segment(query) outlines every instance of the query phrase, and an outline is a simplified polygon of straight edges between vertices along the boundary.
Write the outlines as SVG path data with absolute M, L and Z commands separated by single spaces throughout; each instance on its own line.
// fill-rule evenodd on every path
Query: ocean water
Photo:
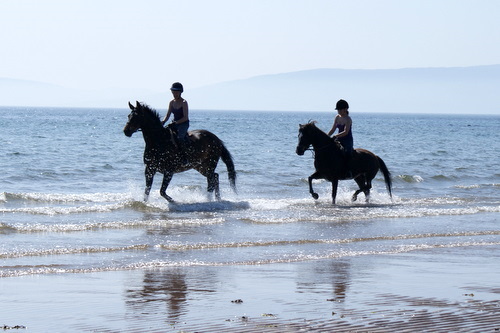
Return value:
M 384 254 L 396 254 L 440 248 L 463 247 L 472 251 L 500 245 L 500 116 L 470 116 L 352 113 L 355 146 L 371 150 L 385 161 L 393 176 L 393 199 L 388 196 L 381 174 L 376 177 L 370 204 L 365 203 L 363 194 L 355 204 L 349 200 L 356 187 L 354 181 L 340 181 L 336 207 L 330 203 L 330 183 L 317 180 L 314 185 L 321 198 L 316 202 L 308 193 L 307 177 L 314 172 L 312 153 L 296 156 L 298 125 L 315 119 L 324 131 L 330 130 L 334 113 L 191 111 L 191 129 L 202 128 L 212 131 L 222 139 L 233 156 L 237 172 L 237 195 L 231 191 L 224 163 L 218 165 L 223 200 L 218 203 L 206 195 L 206 179 L 193 170 L 175 175 L 167 192 L 178 202 L 169 205 L 158 193 L 162 175 L 156 175 L 149 202 L 143 202 L 144 179 L 142 158 L 144 142 L 140 132 L 129 138 L 122 133 L 129 111 L 123 109 L 10 108 L 2 107 L 0 114 L 0 278 L 19 278 L 24 276 L 100 272 L 143 269 L 154 270 L 176 267 L 258 265 Z

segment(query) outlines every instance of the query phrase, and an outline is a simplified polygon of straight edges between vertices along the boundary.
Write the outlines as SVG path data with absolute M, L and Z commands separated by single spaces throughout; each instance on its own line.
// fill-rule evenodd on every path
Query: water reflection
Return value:
M 276 310 L 294 313 L 315 303 L 323 311 L 326 300 L 344 304 L 348 296 L 351 279 L 351 261 L 347 259 L 337 259 L 337 260 L 302 263 L 289 265 L 287 264 L 255 266 L 240 266 L 235 270 L 235 266 L 221 267 L 176 267 L 145 271 L 139 280 L 133 281 L 125 290 L 125 304 L 131 314 L 141 320 L 148 316 L 162 316 L 167 324 L 171 325 L 195 318 L 215 318 L 227 316 L 220 320 L 242 316 L 246 313 L 272 313 Z M 245 302 L 237 305 L 231 301 L 241 297 Z
M 333 260 L 331 264 L 331 268 L 333 289 L 333 300 L 345 302 L 346 295 L 350 280 L 350 262 L 342 260 Z
M 306 271 L 299 275 L 299 280 L 297 283 L 297 293 L 316 293 L 321 294 L 330 293 L 329 300 L 340 302 L 344 302 L 348 293 L 348 289 L 351 277 L 350 278 L 351 262 L 347 259 L 331 260 L 327 266 L 322 262 L 314 266 L 314 269 L 310 271 Z
M 186 275 L 179 269 L 173 269 L 175 270 L 145 271 L 142 286 L 135 288 L 130 288 L 126 289 L 126 304 L 132 308 L 135 313 L 154 313 L 158 311 L 159 303 L 163 303 L 166 305 L 168 321 L 177 321 L 184 311 L 187 305 L 188 287 L 186 280 Z

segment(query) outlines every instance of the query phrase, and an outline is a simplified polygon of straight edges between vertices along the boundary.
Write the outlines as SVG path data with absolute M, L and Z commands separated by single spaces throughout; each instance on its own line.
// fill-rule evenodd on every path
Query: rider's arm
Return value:
M 336 116 L 332 127 L 330 131 L 328 132 L 328 136 L 331 136 L 335 131 L 337 126 L 337 122 L 338 116 Z
M 168 120 L 171 114 L 171 110 L 172 102 L 170 102 L 169 105 L 167 113 L 165 117 L 162 121 L 162 125 L 164 125 Z

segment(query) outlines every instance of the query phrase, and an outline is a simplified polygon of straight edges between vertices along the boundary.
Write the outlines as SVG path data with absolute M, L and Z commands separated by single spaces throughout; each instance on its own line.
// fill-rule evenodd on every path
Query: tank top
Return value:
M 348 134 L 345 136 L 338 139 L 340 141 L 346 141 L 348 140 L 353 141 L 352 130 L 352 124 Z M 337 124 L 337 127 L 339 131 L 339 133 L 343 132 L 345 128 L 345 125 L 343 124 Z
M 181 107 L 177 109 L 173 107 L 172 108 L 172 112 L 174 116 L 174 121 L 177 121 L 184 117 L 183 109 L 182 105 Z
M 346 153 L 351 154 L 353 150 L 353 143 L 352 128 L 352 124 L 349 132 L 346 136 L 339 138 L 338 139 L 338 140 L 343 147 L 345 149 Z M 343 131 L 344 131 L 345 125 L 338 124 L 337 127 L 339 129 L 339 133 Z

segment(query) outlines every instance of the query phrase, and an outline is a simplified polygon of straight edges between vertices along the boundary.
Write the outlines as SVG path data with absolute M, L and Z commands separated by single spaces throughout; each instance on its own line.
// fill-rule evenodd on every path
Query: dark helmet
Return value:
M 349 104 L 345 100 L 341 99 L 336 103 L 336 107 L 335 110 L 349 109 L 347 108 L 349 108 Z
M 183 85 L 181 83 L 177 82 L 173 83 L 171 88 L 169 89 L 172 91 L 178 91 L 183 92 Z

